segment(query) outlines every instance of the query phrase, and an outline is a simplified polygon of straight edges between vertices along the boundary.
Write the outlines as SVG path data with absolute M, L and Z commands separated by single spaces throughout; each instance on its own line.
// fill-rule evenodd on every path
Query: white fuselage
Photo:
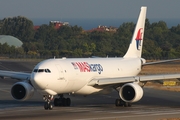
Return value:
M 87 94 L 91 94 L 95 92 L 99 92 L 101 89 L 86 85 L 91 81 L 91 80 L 101 78 L 112 78 L 119 77 L 136 76 L 141 70 L 141 59 L 139 58 L 77 58 L 69 59 L 63 58 L 65 59 L 51 59 L 43 61 L 36 65 L 31 75 L 31 82 L 37 91 L 39 91 L 43 94 L 48 94 L 55 95 L 65 93 Z

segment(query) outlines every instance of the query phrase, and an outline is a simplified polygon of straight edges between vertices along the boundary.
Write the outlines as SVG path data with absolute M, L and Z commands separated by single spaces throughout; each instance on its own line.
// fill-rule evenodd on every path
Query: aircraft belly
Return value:
M 87 95 L 101 91 L 103 89 L 93 88 L 95 87 L 85 85 L 84 87 L 83 87 L 79 90 L 74 93 L 77 94 Z
M 86 85 L 89 80 L 90 79 L 86 76 L 88 75 L 82 76 L 81 74 L 81 78 L 78 74 L 75 79 L 74 77 L 74 80 L 73 81 L 71 80 L 70 79 L 66 87 L 70 89 L 69 90 L 70 92 L 74 92 L 80 89 L 84 86 Z

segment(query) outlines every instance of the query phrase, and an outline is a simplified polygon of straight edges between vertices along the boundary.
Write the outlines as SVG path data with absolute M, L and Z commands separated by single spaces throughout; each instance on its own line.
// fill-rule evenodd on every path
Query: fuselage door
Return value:
M 58 70 L 59 77 L 58 80 L 65 80 L 64 75 L 64 74 L 63 70 L 59 64 L 56 64 L 56 66 Z

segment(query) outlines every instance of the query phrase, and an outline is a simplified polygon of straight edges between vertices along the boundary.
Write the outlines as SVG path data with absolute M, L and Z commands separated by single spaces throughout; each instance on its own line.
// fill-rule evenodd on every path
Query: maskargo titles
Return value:
M 101 64 L 90 64 L 86 62 L 71 62 L 72 66 L 73 64 L 74 69 L 79 69 L 81 73 L 82 72 L 98 72 L 100 75 L 103 70 L 103 68 Z

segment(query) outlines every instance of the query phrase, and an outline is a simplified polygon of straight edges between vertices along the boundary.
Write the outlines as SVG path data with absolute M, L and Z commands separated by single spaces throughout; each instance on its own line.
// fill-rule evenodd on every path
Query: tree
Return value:
M 18 16 L 11 18 L 5 18 L 2 20 L 0 20 L 0 34 L 6 34 L 11 35 L 20 39 L 23 43 L 23 47 L 18 49 L 12 46 L 8 46 L 7 44 L 0 44 L 0 53 L 3 54 L 29 54 L 35 56 L 44 56 L 51 57 L 55 56 L 66 57 L 88 57 L 93 55 L 98 56 L 123 56 L 127 50 L 128 46 L 131 41 L 135 26 L 136 25 L 132 22 L 123 23 L 117 30 L 117 32 L 98 32 L 100 31 L 87 32 L 82 29 L 82 27 L 78 27 L 77 25 L 73 26 L 61 26 L 60 29 L 55 29 L 53 24 L 46 25 L 46 24 L 41 25 L 35 32 L 34 30 L 32 21 L 24 17 Z M 174 26 L 169 29 L 164 21 L 155 22 L 151 24 L 149 20 L 150 19 L 146 19 L 146 25 L 145 29 L 144 38 L 143 56 L 151 59 L 155 59 L 173 57 L 180 57 L 180 50 L 179 46 L 180 42 L 180 25 Z
M 180 25 L 179 23 L 176 27 L 174 25 L 171 29 L 170 28 L 171 32 L 178 34 L 180 34 Z
M 18 17 L 9 18 L 5 18 L 2 20 L 3 24 L 1 28 L 1 34 L 6 35 L 11 35 L 18 38 L 19 39 L 23 42 L 28 42 L 34 39 L 34 34 L 35 32 L 33 26 L 34 28 L 33 24 L 34 23 L 30 20 L 26 18 L 21 16 L 16 16 Z

